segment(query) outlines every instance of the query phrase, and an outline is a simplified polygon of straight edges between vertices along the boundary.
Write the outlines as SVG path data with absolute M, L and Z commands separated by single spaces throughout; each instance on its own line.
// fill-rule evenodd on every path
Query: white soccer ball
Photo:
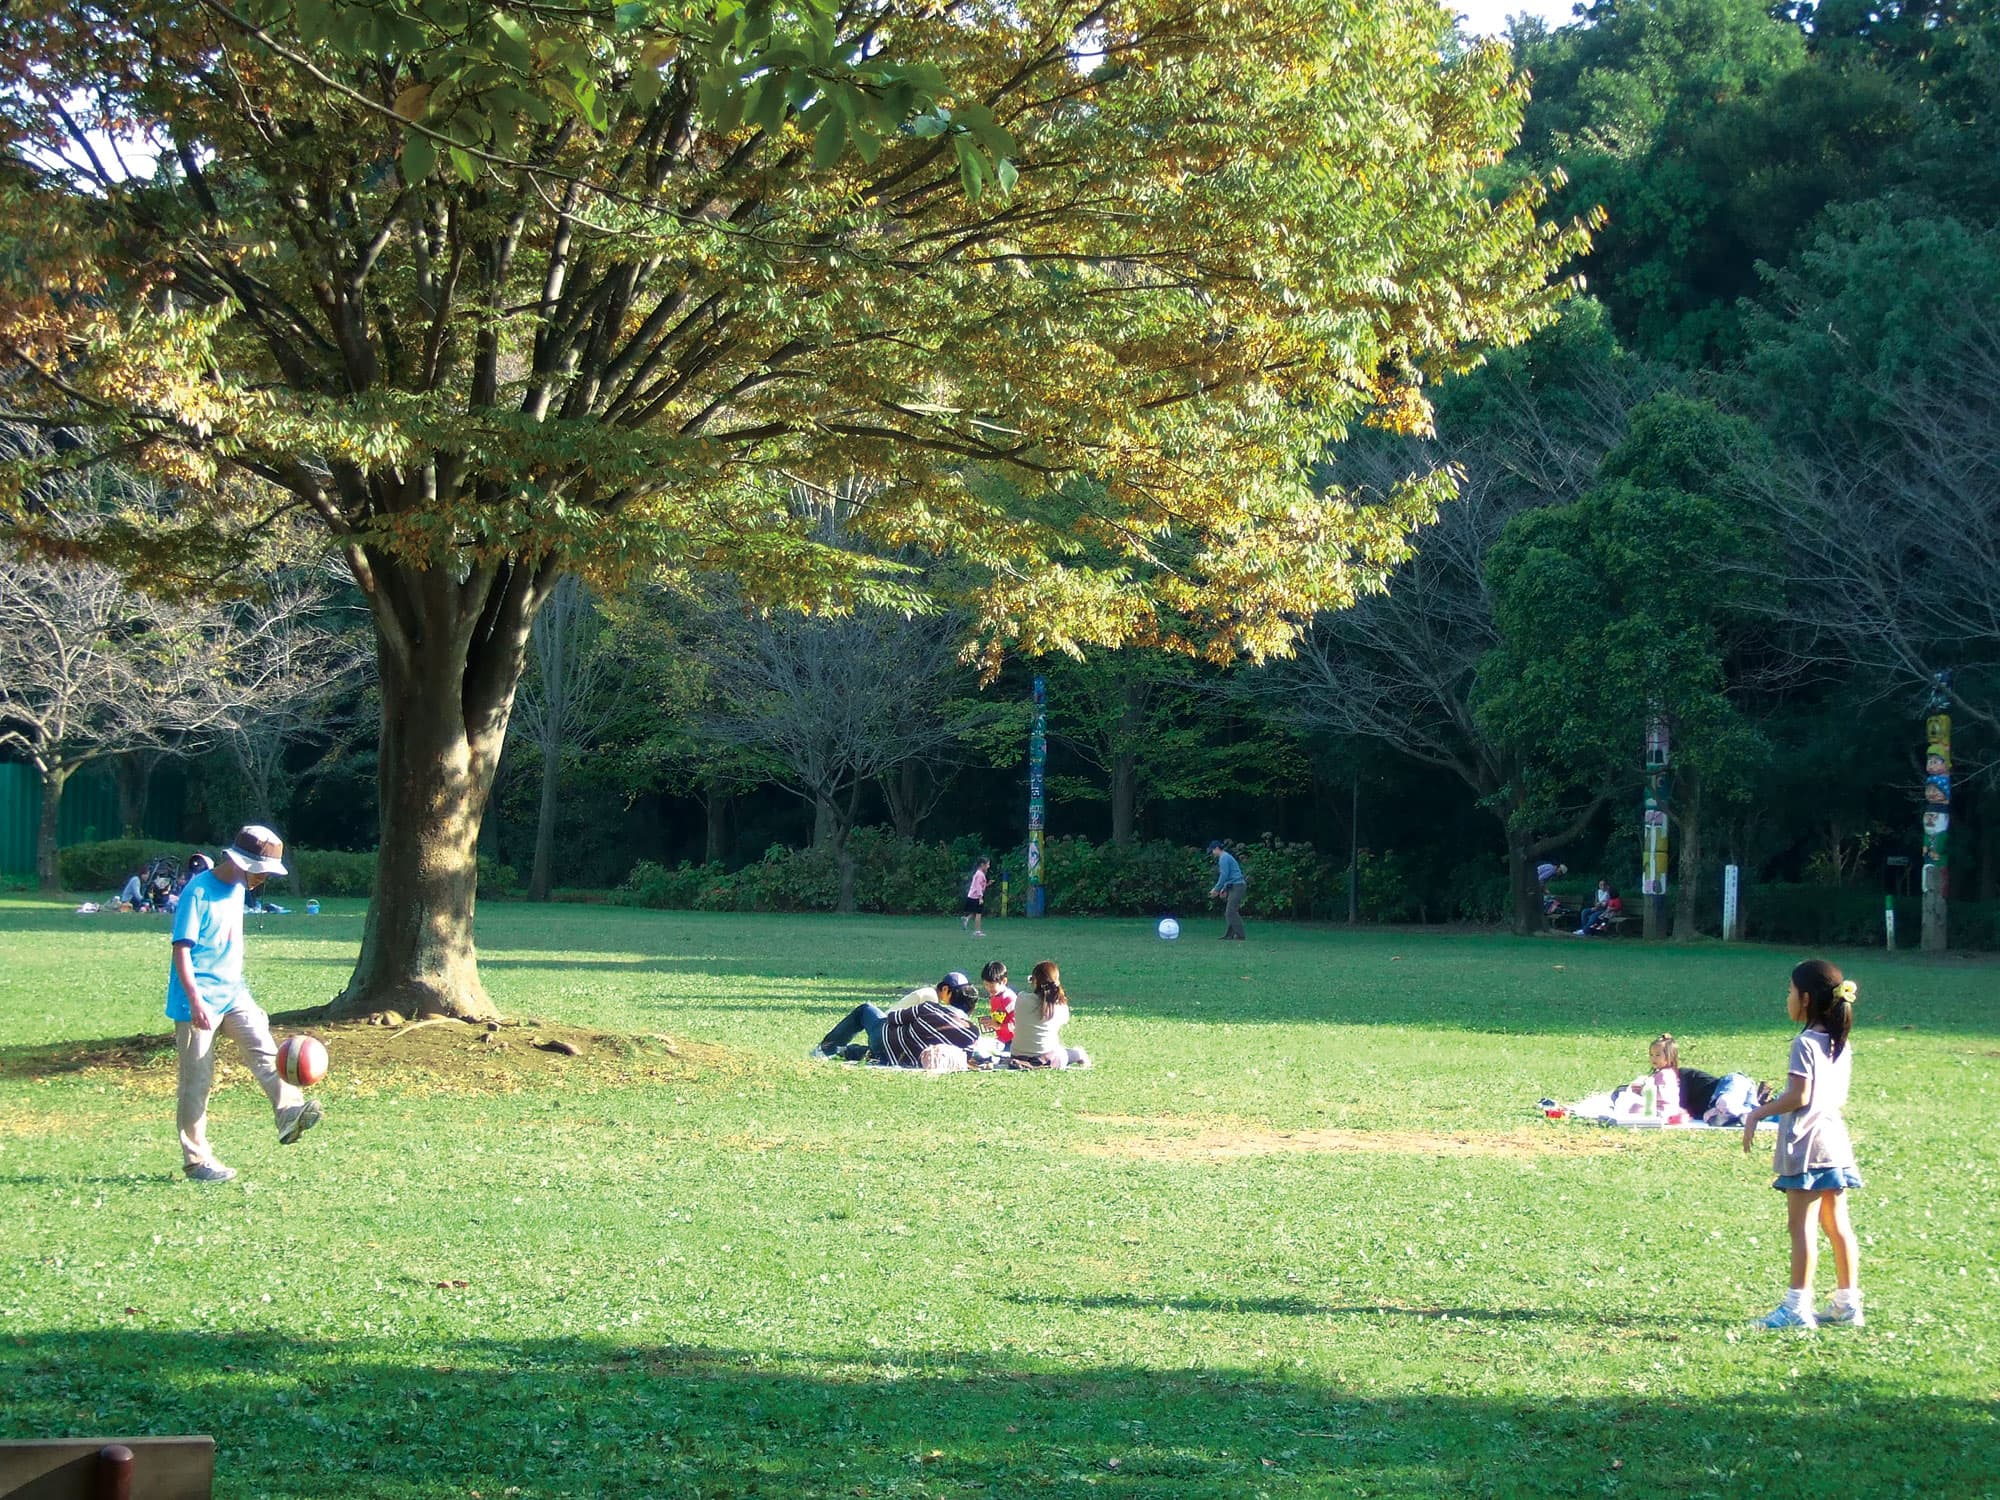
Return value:
M 1166 941 L 1173 941 L 1177 939 L 1180 933 L 1180 926 L 1177 920 L 1171 917 L 1167 917 L 1160 920 L 1157 930 L 1160 938 Z

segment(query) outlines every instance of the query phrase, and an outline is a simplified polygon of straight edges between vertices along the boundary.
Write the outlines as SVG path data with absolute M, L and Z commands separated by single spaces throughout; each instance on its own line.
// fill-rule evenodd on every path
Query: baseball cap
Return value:
M 284 876 L 288 871 L 282 860 L 283 842 L 271 829 L 261 825 L 246 825 L 240 829 L 231 843 L 222 852 L 244 872 Z
M 1212 839 L 1206 846 L 1206 852 L 1211 853 L 1216 852 L 1224 847 L 1221 841 Z
M 950 991 L 953 1001 L 962 1009 L 969 1009 L 979 998 L 976 988 L 966 972 L 953 970 L 947 973 L 938 983 L 938 989 Z

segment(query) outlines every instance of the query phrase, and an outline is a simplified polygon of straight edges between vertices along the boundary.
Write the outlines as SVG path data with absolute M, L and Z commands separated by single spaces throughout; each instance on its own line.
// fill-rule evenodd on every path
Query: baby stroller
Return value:
M 180 882 L 180 863 L 171 855 L 159 855 L 149 862 L 141 874 L 139 910 L 156 912 L 170 910 Z

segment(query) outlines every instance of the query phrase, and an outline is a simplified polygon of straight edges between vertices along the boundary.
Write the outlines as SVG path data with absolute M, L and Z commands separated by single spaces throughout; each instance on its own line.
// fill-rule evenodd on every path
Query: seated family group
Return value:
M 936 984 L 909 991 L 892 1009 L 865 1002 L 852 1009 L 811 1051 L 814 1058 L 853 1061 L 938 1072 L 985 1068 L 1051 1068 L 1090 1067 L 1090 1057 L 1080 1048 L 1065 1047 L 1060 1035 L 1071 1014 L 1057 964 L 1046 960 L 1035 965 L 1025 999 L 1009 986 L 1006 965 L 996 960 L 985 965 L 979 986 L 961 971 L 949 971 Z M 974 1015 L 982 1000 L 981 984 L 993 1031 L 986 1033 Z

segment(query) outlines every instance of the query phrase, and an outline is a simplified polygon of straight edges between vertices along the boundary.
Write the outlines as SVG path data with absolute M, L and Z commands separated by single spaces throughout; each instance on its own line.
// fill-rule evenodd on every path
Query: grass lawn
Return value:
M 1657 1031 L 1675 1031 L 1690 1065 L 1778 1074 L 1786 1056 L 1785 951 L 1253 926 L 1251 944 L 1223 946 L 1203 919 L 1170 946 L 1139 922 L 1001 922 L 977 945 L 950 920 L 759 918 L 489 904 L 480 915 L 486 979 L 508 1014 L 676 1041 L 644 1067 L 593 1054 L 499 1092 L 444 1075 L 346 1071 L 336 1042 L 325 1125 L 295 1148 L 277 1148 L 262 1097 L 234 1065 L 219 1083 L 211 1136 L 240 1181 L 209 1189 L 178 1180 L 169 1050 L 78 1068 L 54 1044 L 163 1034 L 164 924 L 8 899 L 0 914 L 0 1436 L 213 1432 L 221 1496 L 691 1496 L 1962 1495 L 2000 1493 L 2000 965 L 1839 954 L 1861 986 L 1852 1125 L 1869 1187 L 1855 1197 L 1869 1328 L 1753 1336 L 1786 1279 L 1782 1201 L 1733 1133 L 1658 1135 L 1543 1122 L 1533 1105 L 1632 1078 Z M 1097 1057 L 1091 1073 L 923 1077 L 806 1061 L 805 1050 L 844 1007 L 1000 955 L 1017 974 L 1055 955 L 1078 1004 L 1068 1038 Z M 322 1003 L 343 981 L 360 933 L 358 902 L 315 917 L 251 919 L 250 981 L 273 1013 Z

